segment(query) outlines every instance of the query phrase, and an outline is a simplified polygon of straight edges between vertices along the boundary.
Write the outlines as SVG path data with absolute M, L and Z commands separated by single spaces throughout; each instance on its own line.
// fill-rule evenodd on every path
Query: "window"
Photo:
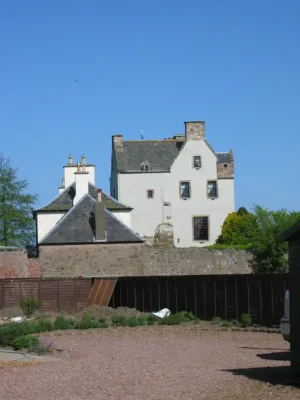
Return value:
M 209 224 L 208 217 L 206 216 L 199 216 L 193 218 L 193 240 L 196 241 L 208 240 L 209 238 Z
M 218 197 L 217 188 L 217 181 L 208 181 L 207 184 L 207 192 L 208 198 L 216 198 Z
M 148 161 L 146 161 L 142 163 L 141 166 L 141 170 L 144 172 L 149 172 L 151 168 L 150 169 L 150 165 Z
M 147 172 L 149 171 L 149 166 L 147 165 L 144 166 L 144 171 Z
M 201 166 L 201 157 L 199 156 L 193 156 L 193 168 L 200 168 Z
M 180 182 L 180 197 L 184 199 L 189 198 L 190 198 L 190 182 Z
M 147 198 L 149 199 L 153 199 L 154 197 L 154 190 L 147 190 Z

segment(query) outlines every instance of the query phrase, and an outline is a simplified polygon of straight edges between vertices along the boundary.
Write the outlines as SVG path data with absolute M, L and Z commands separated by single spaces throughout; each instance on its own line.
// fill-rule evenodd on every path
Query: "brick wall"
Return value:
M 1 249 L 0 254 L 0 279 L 7 278 L 25 278 L 29 276 L 28 269 L 27 253 L 26 249 L 7 250 Z
M 211 250 L 200 248 L 170 248 L 162 249 L 140 244 L 117 244 L 113 245 L 90 245 L 40 246 L 41 277 L 94 277 L 99 276 L 103 277 L 124 276 L 181 275 L 220 274 L 243 274 L 252 272 L 249 264 L 250 256 L 247 252 L 230 250 Z

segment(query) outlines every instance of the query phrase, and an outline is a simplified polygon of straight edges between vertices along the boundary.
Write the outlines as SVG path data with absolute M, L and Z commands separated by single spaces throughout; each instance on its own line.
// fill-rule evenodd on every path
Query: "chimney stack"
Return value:
M 106 239 L 105 224 L 105 210 L 104 206 L 102 202 L 102 190 L 98 188 L 97 193 L 97 202 L 95 205 L 95 240 L 98 241 L 105 241 Z
M 114 135 L 112 136 L 113 146 L 115 150 L 115 151 L 119 152 L 123 152 L 123 136 L 119 134 L 118 135 Z
M 185 137 L 186 141 L 191 140 L 205 140 L 205 121 L 188 121 L 190 122 L 185 122 Z
M 76 193 L 74 198 L 73 205 L 75 205 L 84 195 L 88 194 L 89 188 L 88 186 L 89 182 L 89 172 L 85 171 L 82 171 L 79 163 L 77 165 L 77 172 L 73 173 L 75 174 L 75 191 Z

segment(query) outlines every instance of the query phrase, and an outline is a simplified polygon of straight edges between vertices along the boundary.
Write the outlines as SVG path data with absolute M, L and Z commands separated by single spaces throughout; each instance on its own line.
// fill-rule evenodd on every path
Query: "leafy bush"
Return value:
M 78 325 L 78 328 L 81 329 L 85 329 L 100 328 L 100 325 L 104 323 L 99 323 L 101 322 L 93 317 L 94 316 L 88 315 L 84 315 Z
M 11 345 L 12 341 L 16 338 L 18 337 L 27 335 L 35 332 L 36 327 L 35 327 L 27 322 L 22 322 L 20 323 L 11 323 L 4 325 L 0 327 L 0 345 L 7 346 Z
M 252 247 L 252 245 L 250 244 L 244 244 L 246 245 L 238 244 L 212 244 L 214 245 L 205 246 L 206 249 L 213 250 L 224 250 L 228 249 L 240 251 L 244 250 L 246 251 L 250 251 Z
M 137 317 L 138 325 L 143 326 L 146 324 L 146 317 L 143 316 L 139 316 Z
M 238 320 L 233 319 L 230 321 L 233 326 L 239 326 L 240 324 Z
M 34 313 L 36 311 L 39 309 L 39 302 L 37 298 L 35 297 L 25 297 L 27 298 L 22 298 L 19 304 L 20 307 L 24 314 L 27 318 L 31 317 Z
M 114 316 L 112 319 L 112 325 L 115 326 L 127 326 L 127 320 L 125 316 Z
M 184 315 L 181 314 L 183 313 L 179 313 L 175 314 L 171 314 L 170 316 L 160 319 L 158 322 L 159 325 L 179 325 L 183 323 L 184 321 Z
M 250 315 L 245 313 L 241 315 L 241 323 L 243 327 L 248 327 L 252 325 L 252 319 Z
M 194 316 L 192 312 L 184 311 L 179 314 L 182 314 L 184 321 L 185 322 L 189 322 L 194 321 L 198 319 L 196 316 Z
M 49 332 L 53 330 L 54 328 L 52 323 L 49 319 L 45 318 L 40 318 L 37 324 L 38 324 L 39 328 L 40 328 L 40 332 Z
M 126 322 L 127 326 L 131 327 L 135 327 L 139 325 L 139 321 L 138 318 L 134 317 L 131 317 L 127 318 Z
M 146 321 L 148 325 L 154 325 L 158 320 L 158 319 L 155 315 L 151 314 L 150 314 L 146 317 Z
M 75 320 L 67 319 L 63 316 L 57 316 L 54 322 L 53 327 L 54 330 L 63 330 L 72 329 L 76 329 L 77 325 Z
M 29 346 L 29 352 L 33 352 L 39 354 L 39 355 L 44 354 L 46 354 L 52 352 L 54 349 L 54 343 L 45 339 L 41 340 L 38 340 L 38 343 L 35 343 L 31 342 Z
M 39 339 L 37 337 L 28 335 L 24 335 L 26 336 L 20 336 L 16 338 L 11 342 L 11 346 L 16 350 L 28 348 L 31 346 L 40 344 L 39 343 Z
M 220 324 L 222 320 L 220 317 L 215 317 L 212 319 L 212 323 L 216 325 Z
M 231 321 L 226 320 L 222 320 L 220 323 L 220 326 L 223 327 L 232 327 L 232 325 Z

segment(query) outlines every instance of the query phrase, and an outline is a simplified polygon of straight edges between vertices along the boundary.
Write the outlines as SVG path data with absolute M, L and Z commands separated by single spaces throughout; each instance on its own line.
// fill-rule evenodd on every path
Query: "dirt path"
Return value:
M 292 387 L 279 385 L 287 376 L 289 361 L 288 347 L 279 334 L 240 332 L 221 332 L 205 331 L 192 327 L 173 327 L 112 328 L 94 331 L 65 332 L 58 334 L 52 333 L 48 335 L 55 342 L 57 347 L 67 350 L 58 354 L 62 361 L 19 368 L 1 368 L 0 398 L 12 400 L 74 400 L 97 399 L 114 400 L 156 400 L 241 399 L 245 400 L 266 399 L 300 399 L 300 390 Z

